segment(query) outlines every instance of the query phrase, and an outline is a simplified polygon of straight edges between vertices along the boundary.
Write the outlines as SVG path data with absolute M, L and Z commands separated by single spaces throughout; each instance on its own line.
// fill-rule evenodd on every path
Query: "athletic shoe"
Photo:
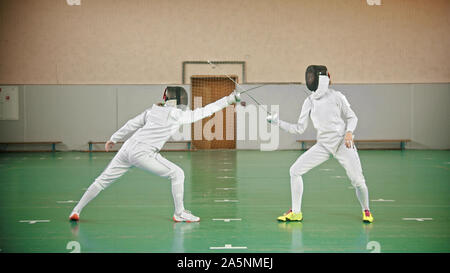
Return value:
M 199 222 L 200 220 L 200 218 L 194 215 L 189 211 L 187 210 L 185 210 L 179 214 L 174 214 L 173 216 L 173 220 L 176 222 L 189 222 L 187 223 L 194 222 Z
M 79 221 L 79 217 L 80 218 L 78 213 L 74 212 L 72 212 L 69 218 L 70 221 Z
M 372 223 L 373 221 L 374 220 L 372 215 L 370 211 L 368 210 L 364 210 L 363 213 L 363 222 L 368 223 Z
M 284 222 L 289 221 L 301 221 L 303 220 L 302 213 L 293 213 L 292 210 L 289 210 L 289 211 L 281 216 L 278 217 L 277 220 L 280 221 Z

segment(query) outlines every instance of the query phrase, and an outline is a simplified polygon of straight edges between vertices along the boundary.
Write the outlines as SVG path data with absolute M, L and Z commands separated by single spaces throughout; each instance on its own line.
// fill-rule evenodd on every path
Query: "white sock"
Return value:
M 291 176 L 291 190 L 292 212 L 296 213 L 300 213 L 301 212 L 301 208 L 303 191 L 303 181 L 301 176 Z
M 183 199 L 184 195 L 184 181 L 180 181 L 174 180 L 176 181 L 172 181 L 172 193 L 174 201 L 175 210 L 175 214 L 179 215 L 180 214 L 185 210 L 184 205 Z
M 364 184 L 360 186 L 356 186 L 356 194 L 359 201 L 363 210 L 370 210 L 369 207 L 369 202 L 368 189 L 366 185 Z
M 83 208 L 93 199 L 98 195 L 101 190 L 101 189 L 94 184 L 95 182 L 87 189 L 87 190 L 84 194 L 81 199 L 73 210 L 72 212 L 76 212 L 76 213 L 80 214 Z

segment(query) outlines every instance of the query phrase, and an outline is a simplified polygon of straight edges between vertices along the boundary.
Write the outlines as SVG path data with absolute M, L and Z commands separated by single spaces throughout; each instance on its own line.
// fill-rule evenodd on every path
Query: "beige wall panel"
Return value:
M 193 60 L 226 60 L 247 61 L 247 82 L 294 82 L 303 81 L 305 67 L 310 64 L 327 64 L 332 74 L 332 80 L 336 83 L 413 83 L 450 82 L 450 37 L 450 0 L 382 0 L 382 6 L 369 6 L 365 0 L 229 0 L 225 1 L 213 0 L 81 0 L 81 6 L 68 6 L 65 0 L 0 0 L 0 84 L 124 84 L 181 83 L 182 62 Z

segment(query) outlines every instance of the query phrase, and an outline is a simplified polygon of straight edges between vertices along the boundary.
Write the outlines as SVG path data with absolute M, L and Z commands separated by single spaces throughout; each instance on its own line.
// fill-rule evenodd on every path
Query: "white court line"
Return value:
M 347 178 L 344 176 L 332 176 L 332 178 L 341 179 Z
M 226 190 L 236 189 L 232 187 L 224 187 L 222 188 L 217 188 L 215 189 Z
M 373 202 L 395 202 L 395 200 L 387 200 L 381 199 L 377 199 L 375 200 L 370 200 Z
M 225 246 L 223 247 L 210 247 L 210 249 L 247 249 L 247 247 L 245 246 L 234 247 L 230 244 L 225 244 Z
M 50 220 L 20 220 L 19 222 L 23 223 L 27 223 L 32 224 L 39 223 L 50 222 Z
M 70 200 L 66 200 L 68 201 L 55 201 L 58 203 L 76 203 L 79 201 Z
M 80 159 L 80 157 L 76 157 L 73 159 L 78 160 Z
M 402 220 L 410 220 L 417 221 L 421 222 L 429 220 L 434 220 L 431 218 L 402 218 Z
M 47 159 L 45 157 L 41 157 L 40 160 L 42 160 Z
M 214 221 L 222 221 L 226 222 L 235 221 L 239 221 L 243 220 L 241 218 L 231 219 L 223 219 L 217 218 L 219 219 L 211 219 Z
M 221 171 L 231 171 L 233 169 L 218 169 Z
M 214 200 L 214 202 L 240 202 L 237 200 L 231 200 L 226 199 L 222 200 Z
M 236 177 L 223 176 L 217 177 L 219 179 L 231 179 Z
M 225 165 L 231 165 L 233 163 L 227 162 L 222 163 Z
M 59 160 L 60 160 L 63 158 L 61 157 L 56 158 Z
M 323 171 L 333 171 L 333 169 L 329 169 L 326 168 L 322 169 L 319 170 Z

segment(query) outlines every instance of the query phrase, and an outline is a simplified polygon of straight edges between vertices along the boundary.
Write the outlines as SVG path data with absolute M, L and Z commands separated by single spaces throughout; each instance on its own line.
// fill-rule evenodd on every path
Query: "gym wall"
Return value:
M 230 60 L 246 62 L 246 86 L 258 83 L 303 82 L 305 68 L 310 64 L 326 64 L 331 72 L 334 87 L 346 95 L 359 118 L 356 138 L 408 138 L 414 141 L 407 148 L 449 149 L 450 62 L 450 36 L 450 0 L 381 0 L 381 5 L 369 5 L 367 0 L 230 0 L 226 1 L 212 0 L 131 0 L 123 1 L 101 0 L 80 0 L 81 5 L 69 6 L 67 0 L 1 0 L 0 8 L 0 85 L 19 85 L 20 112 L 18 121 L 0 121 L 0 141 L 63 140 L 62 150 L 86 150 L 88 140 L 105 140 L 127 120 L 160 100 L 165 85 L 182 83 L 182 61 Z M 292 86 L 280 84 L 256 91 L 261 102 L 280 105 L 280 114 L 283 119 L 293 122 L 297 120 L 305 94 Z M 296 138 L 309 139 L 316 137 L 311 126 L 301 138 L 280 131 L 280 149 L 299 149 Z M 259 149 L 260 141 L 237 141 L 238 149 Z M 199 71 L 207 73 L 208 68 L 202 67 Z
M 182 62 L 193 60 L 234 60 L 247 62 L 247 82 L 302 82 L 305 68 L 310 64 L 326 64 L 331 71 L 334 83 L 448 83 L 450 76 L 450 35 L 450 0 L 294 0 L 208 0 L 132 0 L 122 1 L 100 0 L 80 0 L 81 5 L 68 6 L 69 0 L 1 0 L 0 8 L 0 84 L 166 84 L 181 83 Z M 382 5 L 368 5 L 378 1 Z
M 137 115 L 153 104 L 161 101 L 165 85 L 19 85 L 19 120 L 10 120 L 0 121 L 0 142 L 18 141 L 63 140 L 63 144 L 57 147 L 61 150 L 88 150 L 88 141 L 105 141 L 128 120 Z M 391 139 L 404 138 L 414 140 L 406 147 L 410 149 L 450 149 L 450 124 L 448 120 L 450 113 L 450 84 L 387 84 L 343 85 L 339 84 L 332 87 L 346 95 L 359 120 L 355 134 L 358 139 Z M 307 95 L 299 89 L 306 87 L 284 84 L 266 86 L 257 92 L 257 96 L 260 101 L 272 105 L 279 105 L 281 119 L 291 122 L 297 121 L 303 101 Z M 299 139 L 315 139 L 315 132 L 310 122 L 309 129 L 301 136 L 295 136 L 280 130 L 279 149 L 299 149 L 301 145 L 295 141 Z M 237 141 L 237 149 L 260 149 L 261 140 L 254 141 Z M 243 94 L 243 100 L 249 105 L 254 103 Z M 183 86 L 190 96 L 190 85 Z M 244 126 L 248 137 L 248 121 Z M 244 85 L 244 89 L 256 85 Z M 265 122 L 257 126 L 268 126 Z M 25 147 L 31 149 L 37 147 Z

